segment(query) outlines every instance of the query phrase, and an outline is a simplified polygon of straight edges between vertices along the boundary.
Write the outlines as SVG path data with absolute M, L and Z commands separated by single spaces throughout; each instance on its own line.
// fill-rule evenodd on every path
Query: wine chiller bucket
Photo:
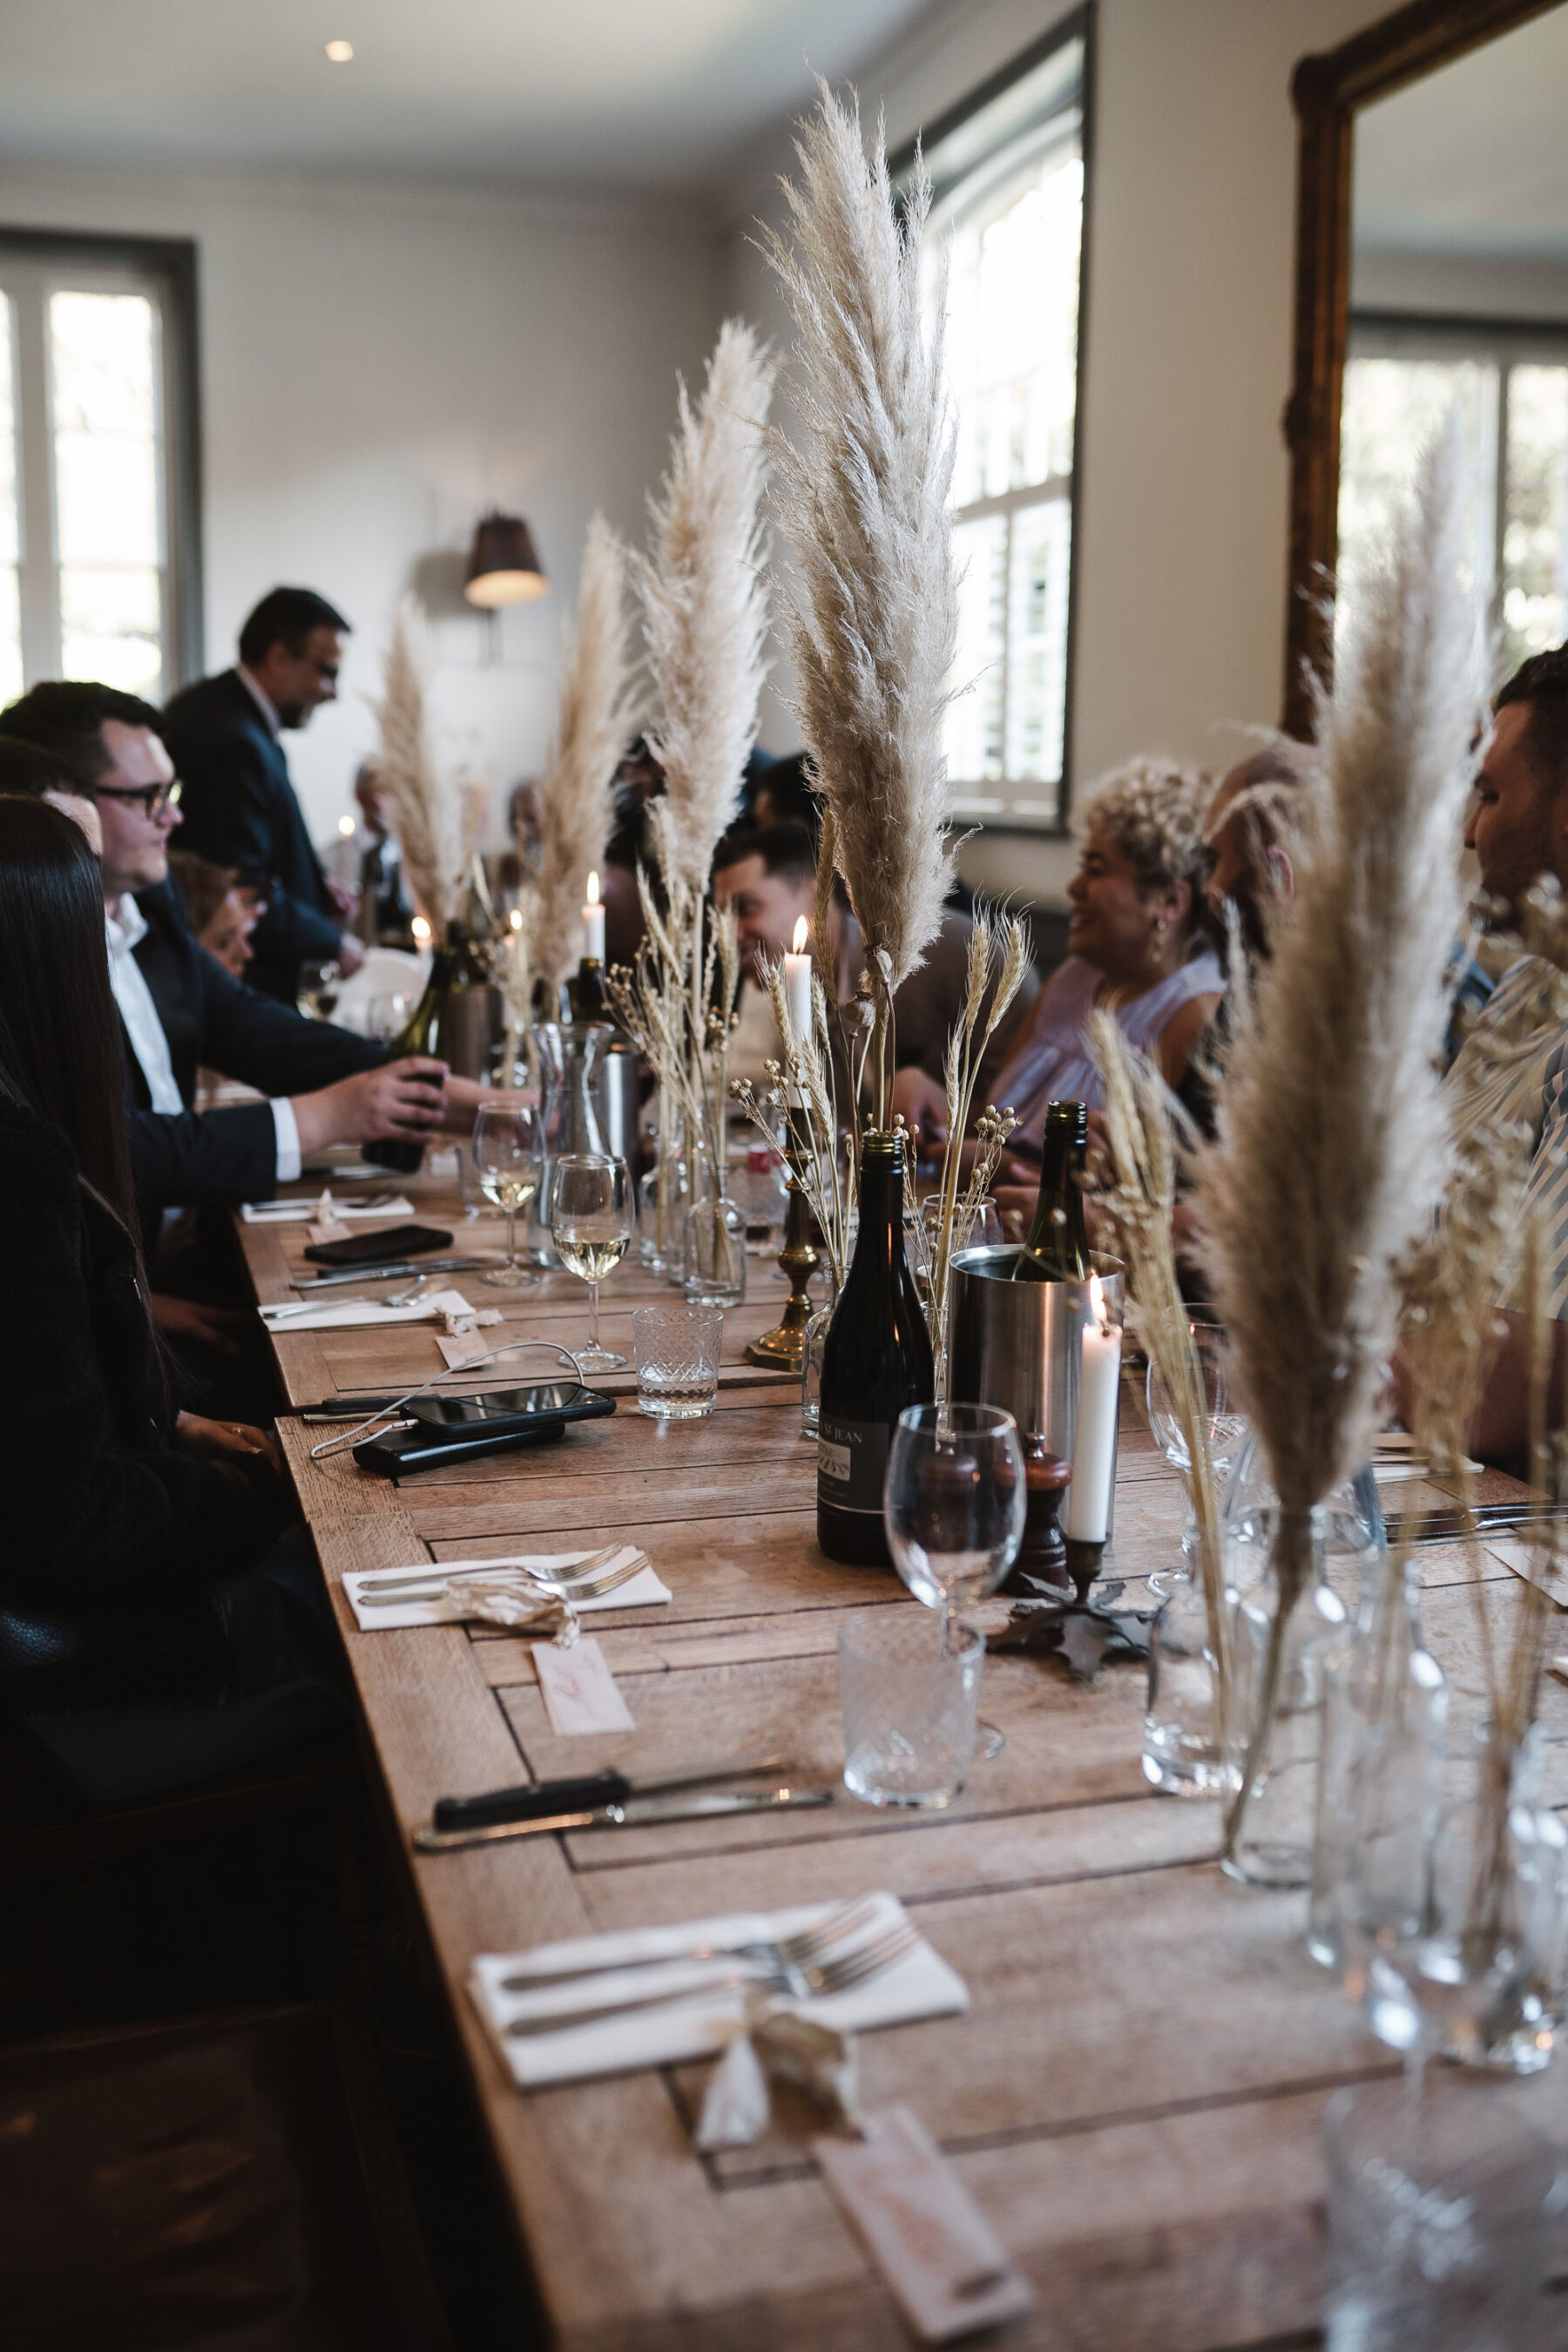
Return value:
M 1011 1279 L 1019 1254 L 1016 1244 L 974 1247 L 956 1254 L 952 1261 L 948 1395 L 952 1402 L 989 1403 L 1012 1412 L 1024 1441 L 1039 1440 L 1051 1454 L 1071 1462 L 1074 1449 L 1083 1328 L 1089 1315 L 1088 1283 Z M 1114 1319 L 1121 1320 L 1121 1286 L 1119 1265 L 1096 1261 L 1105 1299 Z

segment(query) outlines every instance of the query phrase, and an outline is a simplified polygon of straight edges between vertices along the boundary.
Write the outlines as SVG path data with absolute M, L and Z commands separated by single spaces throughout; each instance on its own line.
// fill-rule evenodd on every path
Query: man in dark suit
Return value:
M 268 1001 L 238 983 L 196 945 L 167 875 L 167 845 L 182 816 L 177 787 L 155 709 L 117 689 L 75 681 L 42 683 L 0 715 L 0 737 L 32 744 L 53 757 L 67 785 L 95 804 L 100 826 L 110 978 L 127 1043 L 133 1178 L 144 1208 L 264 1199 L 299 1174 L 302 1159 L 328 1145 L 399 1138 L 423 1140 L 445 1122 L 458 1130 L 471 1125 L 482 1090 L 447 1075 L 445 1064 L 415 1056 L 389 1063 L 385 1048 Z M 193 1108 L 198 1065 L 253 1086 L 271 1099 L 198 1114 Z
M 237 868 L 243 883 L 259 888 L 268 903 L 253 936 L 249 985 L 292 1005 L 301 962 L 333 961 L 351 971 L 363 958 L 363 945 L 344 926 L 353 908 L 353 898 L 322 873 L 293 788 L 280 731 L 304 727 L 318 706 L 333 699 L 347 622 L 325 600 L 307 589 L 279 587 L 261 600 L 240 631 L 238 666 L 182 690 L 165 707 L 162 733 L 183 784 L 184 845 L 220 866 Z

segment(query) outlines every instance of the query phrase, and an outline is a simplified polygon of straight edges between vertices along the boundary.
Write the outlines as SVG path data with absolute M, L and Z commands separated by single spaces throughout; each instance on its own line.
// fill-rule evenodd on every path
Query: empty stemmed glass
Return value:
M 1235 1402 L 1228 1371 L 1226 1335 L 1221 1327 L 1195 1319 L 1187 1325 L 1202 1387 L 1209 1462 L 1216 1485 L 1222 1487 L 1235 1464 L 1246 1435 L 1247 1424 Z M 1177 1409 L 1151 1357 L 1147 1371 L 1145 1399 L 1150 1429 L 1165 1457 L 1182 1478 L 1186 1502 L 1183 1538 L 1183 1565 L 1170 1570 L 1155 1570 L 1147 1580 L 1151 1592 L 1160 1599 L 1168 1598 L 1175 1584 L 1188 1580 L 1188 1547 L 1196 1526 L 1191 1490 L 1192 1462 Z
M 990 1405 L 956 1403 L 913 1406 L 902 1412 L 890 1446 L 884 1481 L 884 1517 L 889 1549 L 901 1580 L 921 1601 L 942 1613 L 942 1654 L 951 1655 L 957 1612 L 994 1591 L 1016 1557 L 1024 1532 L 1026 1496 L 1025 1467 L 1016 1423 L 1010 1412 Z M 982 1722 L 984 1756 L 998 1754 L 1005 1741 L 994 1726 Z
M 538 1189 L 541 1173 L 540 1144 L 535 1110 L 518 1101 L 485 1103 L 478 1113 L 471 1146 L 474 1170 L 484 1198 L 506 1214 L 506 1254 L 503 1265 L 485 1272 L 480 1278 L 487 1285 L 506 1287 L 522 1286 L 539 1279 L 537 1273 L 519 1263 L 515 1248 L 515 1222 L 518 1212 L 527 1207 Z
M 600 1346 L 598 1321 L 599 1282 L 625 1257 L 635 1227 L 635 1209 L 628 1169 L 625 1159 L 600 1154 L 568 1154 L 552 1161 L 549 1229 L 557 1253 L 564 1268 L 587 1283 L 590 1300 L 590 1341 L 587 1349 L 575 1351 L 580 1365 L 592 1371 L 623 1368 L 629 1359 Z

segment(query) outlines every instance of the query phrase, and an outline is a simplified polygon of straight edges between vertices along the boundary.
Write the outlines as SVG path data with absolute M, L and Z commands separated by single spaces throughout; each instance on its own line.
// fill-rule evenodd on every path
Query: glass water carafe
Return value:
M 539 1186 L 530 1208 L 525 1259 L 531 1265 L 550 1270 L 561 1266 L 550 1234 L 553 1164 L 564 1155 L 607 1151 L 602 1076 L 603 1055 L 615 1030 L 608 1023 L 561 1024 L 548 1021 L 533 1027 L 532 1034 L 538 1056 L 542 1091 L 541 1127 L 542 1157 Z

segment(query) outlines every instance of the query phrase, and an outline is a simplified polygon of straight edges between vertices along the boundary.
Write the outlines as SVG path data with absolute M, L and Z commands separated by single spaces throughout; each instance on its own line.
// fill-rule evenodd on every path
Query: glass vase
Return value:
M 1368 1957 L 1374 1947 L 1413 1937 L 1421 1918 L 1426 1866 L 1441 1806 L 1448 1693 L 1442 1671 L 1423 1643 L 1419 1618 L 1419 1570 L 1408 1559 L 1366 1580 L 1353 1630 L 1327 1656 L 1307 1948 L 1322 1966 L 1344 1970 L 1352 1998 L 1362 1997 Z
M 1184 1798 L 1215 1798 L 1235 1789 L 1236 1765 L 1227 1753 L 1222 1725 L 1215 1723 L 1215 1662 L 1207 1609 L 1200 1578 L 1193 1576 L 1176 1581 L 1151 1627 L 1148 1696 L 1142 1761 L 1144 1779 L 1163 1792 Z
M 687 1210 L 684 1242 L 684 1293 L 689 1305 L 728 1308 L 744 1300 L 746 1271 L 745 1218 L 742 1211 L 709 1177 Z
M 555 1269 L 562 1265 L 550 1234 L 553 1162 L 567 1154 L 603 1154 L 606 1149 L 601 1057 L 615 1032 L 608 1023 L 559 1024 L 540 1023 L 532 1031 L 540 1068 L 542 1097 L 539 1130 L 542 1150 L 540 1181 L 530 1206 L 524 1262 L 538 1267 Z
M 684 1156 L 684 1124 L 669 1091 L 661 1087 L 658 1100 L 656 1127 L 651 1130 L 656 1155 L 639 1184 L 637 1252 L 639 1263 L 657 1275 L 678 1267 L 684 1277 L 684 1239 L 687 1200 L 687 1172 Z
M 1236 1602 L 1234 1620 L 1235 1690 L 1226 1738 L 1227 1758 L 1237 1775 L 1221 1860 L 1226 1874 L 1246 1884 L 1274 1887 L 1307 1886 L 1310 1881 L 1326 1662 L 1349 1623 L 1346 1607 L 1328 1580 L 1325 1559 L 1331 1513 L 1323 1505 L 1304 1512 L 1274 1506 L 1257 1515 L 1256 1535 L 1266 1538 L 1268 1566 Z M 1230 1580 L 1235 1554 L 1248 1548 L 1227 1541 L 1226 1575 Z
M 825 1254 L 820 1257 L 824 1285 L 823 1301 L 814 1311 L 805 1325 L 803 1339 L 802 1387 L 802 1435 L 815 1442 L 819 1433 L 820 1396 L 823 1352 L 837 1301 L 837 1284 L 830 1263 Z

